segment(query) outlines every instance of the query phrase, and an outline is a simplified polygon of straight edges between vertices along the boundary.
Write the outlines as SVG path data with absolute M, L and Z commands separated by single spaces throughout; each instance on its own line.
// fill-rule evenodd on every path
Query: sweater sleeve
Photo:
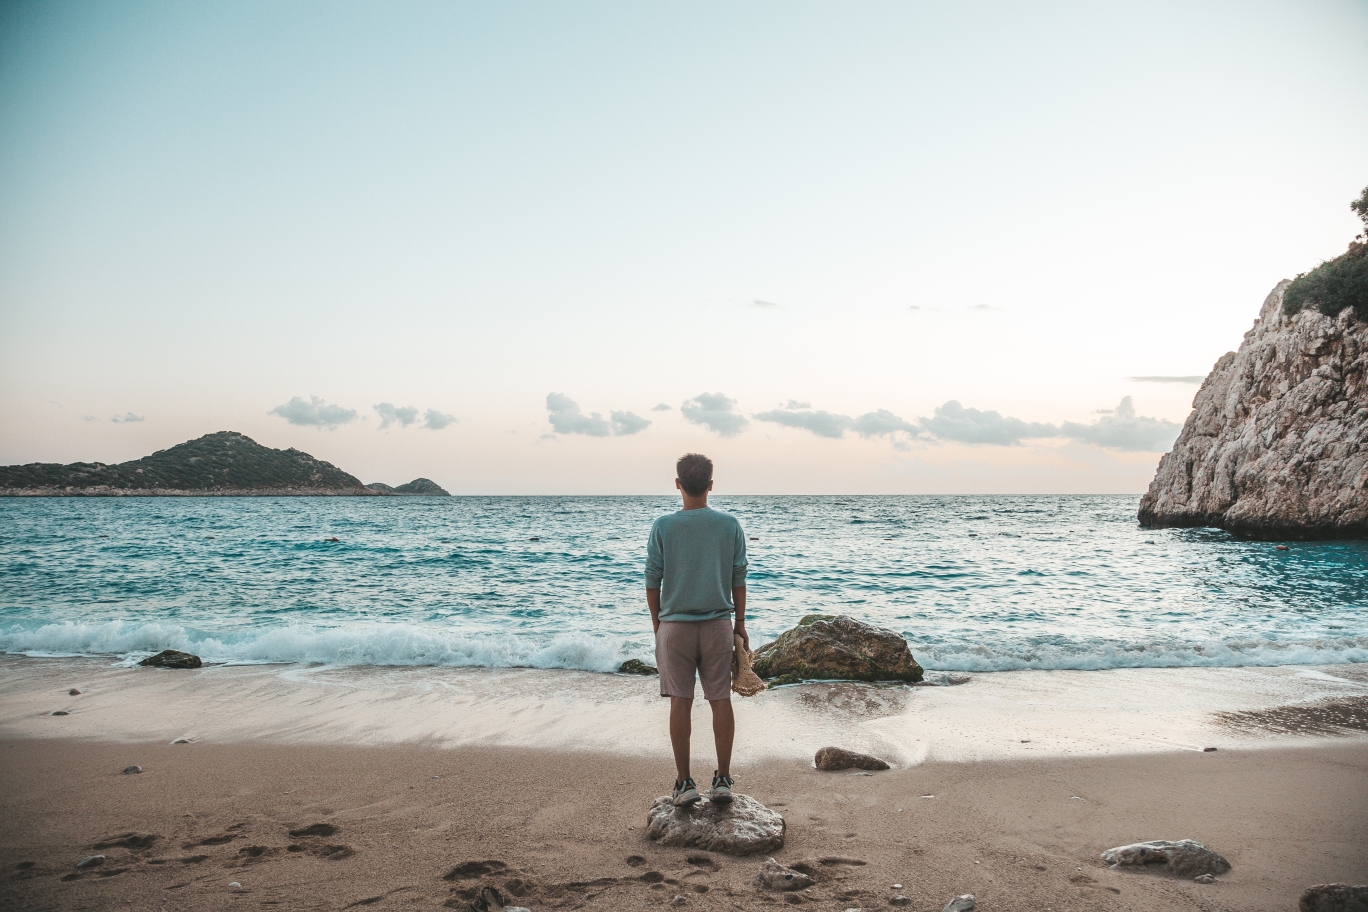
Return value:
M 653 525 L 648 540 L 645 573 L 646 589 L 660 589 L 663 578 L 663 550 L 661 537 L 658 525 Z
M 745 587 L 748 569 L 748 564 L 745 533 L 739 522 L 736 525 L 736 541 L 734 551 L 732 571 L 732 588 Z

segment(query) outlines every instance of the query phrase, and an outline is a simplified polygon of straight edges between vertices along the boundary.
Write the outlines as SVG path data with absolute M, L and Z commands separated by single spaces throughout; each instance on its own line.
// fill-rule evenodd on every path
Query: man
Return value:
M 730 695 L 733 632 L 749 646 L 745 623 L 747 558 L 745 533 L 734 516 L 710 508 L 706 502 L 712 487 L 713 463 L 705 456 L 689 453 L 678 460 L 676 486 L 684 497 L 682 510 L 655 520 L 648 541 L 646 568 L 646 595 L 656 639 L 656 656 L 662 695 L 671 698 L 670 733 L 677 771 L 672 800 L 676 806 L 692 805 L 701 798 L 690 772 L 691 713 L 695 690 L 695 674 L 702 682 L 702 690 L 711 707 L 717 762 L 709 798 L 718 805 L 731 802 L 733 782 L 729 767 L 735 727 Z

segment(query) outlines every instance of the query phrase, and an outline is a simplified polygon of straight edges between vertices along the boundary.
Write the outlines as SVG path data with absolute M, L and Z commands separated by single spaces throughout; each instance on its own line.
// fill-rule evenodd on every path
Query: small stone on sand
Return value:
M 1101 854 L 1102 859 L 1114 868 L 1131 867 L 1143 870 L 1158 869 L 1181 877 L 1195 877 L 1202 874 L 1223 875 L 1231 869 L 1230 863 L 1219 854 L 1192 840 L 1180 840 L 1176 841 L 1156 840 L 1109 849 Z
M 1210 874 L 1203 874 L 1194 878 L 1194 882 L 1201 884 L 1213 884 L 1217 882 L 1216 878 Z
M 1204 747 L 1202 752 L 1216 752 L 1218 748 L 1212 747 Z
M 976 907 L 976 897 L 972 894 L 964 894 L 954 898 L 943 908 L 942 912 L 968 912 Z
M 131 765 L 126 767 L 122 771 L 123 774 L 139 774 L 144 771 L 139 765 Z
M 79 695 L 82 693 L 79 689 L 71 688 L 68 692 L 71 696 Z
M 813 761 L 818 770 L 833 771 L 845 769 L 857 769 L 878 771 L 890 769 L 889 764 L 876 757 L 836 747 L 828 746 L 817 751 Z
M 51 715 L 56 716 L 64 716 L 69 715 L 69 711 L 59 710 L 51 713 Z
M 83 858 L 74 865 L 79 869 L 89 868 L 98 866 L 104 863 L 105 859 L 105 855 L 94 855 Z
M 241 889 L 242 885 L 238 882 L 230 882 L 227 886 L 231 889 Z
M 808 875 L 780 864 L 771 856 L 761 867 L 754 882 L 758 888 L 779 891 L 792 891 L 804 889 L 811 886 L 813 882 Z
M 907 896 L 900 894 L 896 894 L 889 898 L 889 904 L 895 906 L 905 906 L 909 904 L 910 900 Z
M 175 745 L 192 743 L 191 739 L 186 738 L 177 739 L 171 743 Z

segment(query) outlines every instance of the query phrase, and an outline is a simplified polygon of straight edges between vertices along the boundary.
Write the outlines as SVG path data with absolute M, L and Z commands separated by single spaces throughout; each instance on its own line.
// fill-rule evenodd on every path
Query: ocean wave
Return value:
M 207 662 L 230 664 L 290 663 L 356 666 L 522 667 L 610 672 L 632 657 L 654 662 L 650 648 L 639 639 L 566 632 L 545 636 L 477 633 L 406 624 L 382 624 L 323 627 L 296 625 L 273 627 L 236 634 L 207 634 L 173 624 L 113 621 L 100 624 L 71 622 L 47 624 L 33 629 L 11 628 L 0 635 L 0 652 L 33 656 L 117 656 L 128 665 L 166 648 L 195 653 Z
M 654 662 L 649 639 L 589 632 L 531 633 L 487 633 L 438 626 L 400 623 L 331 626 L 281 625 L 229 633 L 204 632 L 173 623 L 113 621 L 102 623 L 63 622 L 31 627 L 16 625 L 0 633 L 0 652 L 33 656 L 108 656 L 129 664 L 166 648 L 196 653 L 208 662 L 230 664 L 292 663 L 349 666 L 521 667 L 612 672 L 630 657 Z M 929 671 L 981 673 L 1020 670 L 1103 670 L 1124 668 L 1325 665 L 1368 662 L 1368 636 L 1347 636 L 1288 641 L 1249 639 L 1190 644 L 1060 640 L 1047 643 L 995 640 L 991 645 L 954 643 L 910 643 L 914 656 Z
M 1286 665 L 1326 665 L 1368 662 L 1368 637 L 1351 636 L 1290 641 L 1262 639 L 1190 644 L 1172 643 L 1063 642 L 1047 644 L 1022 644 L 999 640 L 990 646 L 954 644 L 911 645 L 918 662 L 930 670 L 980 673 L 1021 670 L 1104 670 L 1128 668 L 1277 666 Z

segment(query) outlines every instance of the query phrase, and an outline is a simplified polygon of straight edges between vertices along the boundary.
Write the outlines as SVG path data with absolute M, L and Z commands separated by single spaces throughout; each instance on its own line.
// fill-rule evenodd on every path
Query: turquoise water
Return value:
M 33 655 L 100 655 L 129 663 L 163 648 L 181 648 L 223 662 L 314 662 L 356 665 L 481 665 L 612 670 L 626 658 L 650 659 L 652 641 L 641 582 L 646 537 L 652 518 L 678 506 L 668 497 L 458 497 L 450 498 L 193 498 L 0 500 L 0 651 Z M 717 497 L 713 504 L 738 516 L 750 537 L 750 626 L 756 646 L 812 612 L 844 613 L 903 632 L 922 665 L 936 670 L 1079 669 L 1155 666 L 1315 664 L 1368 661 L 1368 542 L 1291 543 L 1286 551 L 1212 530 L 1146 530 L 1137 526 L 1135 497 Z

